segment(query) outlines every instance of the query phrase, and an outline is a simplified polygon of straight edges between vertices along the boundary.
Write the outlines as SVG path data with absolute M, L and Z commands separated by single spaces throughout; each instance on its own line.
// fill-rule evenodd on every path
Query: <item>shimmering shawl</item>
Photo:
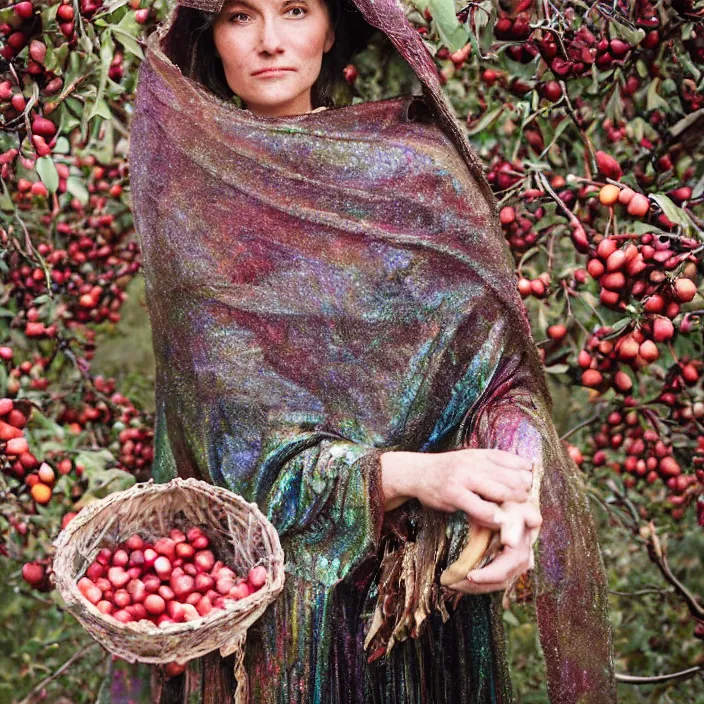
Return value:
M 478 162 L 442 92 L 432 58 L 394 0 L 354 0 L 369 24 L 384 31 L 423 83 L 423 96 L 409 96 L 284 118 L 261 118 L 219 99 L 183 75 L 161 49 L 174 15 L 151 37 L 139 77 L 130 153 L 133 214 L 142 250 L 156 364 L 155 478 L 198 475 L 257 502 L 279 530 L 287 559 L 287 588 L 251 631 L 246 652 L 252 702 L 509 702 L 511 695 L 497 595 L 446 600 L 437 576 L 457 555 L 467 536 L 465 517 L 426 510 L 415 500 L 384 516 L 379 457 L 386 450 L 434 452 L 465 447 L 501 448 L 535 460 L 535 487 L 544 521 L 536 547 L 535 598 L 551 702 L 616 702 L 605 575 L 581 476 L 562 448 L 551 419 L 551 401 L 524 308 L 516 289 L 512 259 L 498 221 L 495 201 Z

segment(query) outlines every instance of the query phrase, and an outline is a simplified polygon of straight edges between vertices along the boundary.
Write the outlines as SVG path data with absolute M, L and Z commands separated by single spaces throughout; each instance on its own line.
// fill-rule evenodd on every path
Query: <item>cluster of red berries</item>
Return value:
M 263 587 L 267 579 L 266 567 L 259 565 L 251 568 L 246 577 L 238 576 L 235 571 L 216 559 L 210 547 L 210 539 L 202 529 L 194 526 L 185 532 L 175 529 L 170 531 L 169 536 L 148 541 L 136 534 L 115 548 L 102 548 L 77 585 L 82 595 L 102 613 L 122 623 L 145 622 L 161 627 L 206 617 L 213 611 L 225 608 L 226 601 L 244 599 Z
M 672 517 L 677 521 L 683 517 L 687 504 L 694 499 L 699 492 L 697 485 L 701 480 L 697 475 L 684 473 L 680 465 L 673 455 L 673 448 L 653 428 L 643 429 L 641 415 L 633 408 L 635 401 L 630 397 L 625 400 L 623 409 L 611 412 L 591 439 L 595 449 L 592 459 L 594 467 L 608 466 L 617 473 L 624 475 L 624 485 L 628 488 L 636 487 L 639 481 L 652 484 L 658 481 L 664 482 L 670 492 L 667 498 L 667 506 L 672 509 Z M 619 453 L 622 458 L 609 461 L 609 453 Z
M 674 331 L 671 320 L 679 314 L 681 304 L 692 301 L 697 291 L 696 283 L 686 275 L 696 276 L 696 262 L 692 261 L 690 266 L 683 267 L 685 276 L 669 277 L 666 272 L 678 268 L 685 262 L 694 258 L 691 252 L 695 243 L 683 238 L 663 238 L 647 233 L 636 239 L 629 239 L 625 247 L 621 247 L 621 240 L 618 236 L 602 238 L 596 249 L 595 256 L 590 259 L 587 265 L 587 272 L 600 283 L 600 302 L 606 306 L 624 309 L 631 299 L 642 300 L 645 313 L 667 319 L 655 319 L 654 327 L 660 329 L 654 331 L 656 341 L 661 342 L 672 338 Z

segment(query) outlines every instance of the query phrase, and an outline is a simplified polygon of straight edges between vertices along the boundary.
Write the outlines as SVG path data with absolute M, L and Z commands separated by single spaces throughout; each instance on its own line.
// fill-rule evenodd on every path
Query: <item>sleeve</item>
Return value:
M 550 399 L 544 380 L 542 365 L 530 355 L 531 350 L 508 357 L 473 417 L 466 445 L 472 447 L 496 448 L 516 453 L 533 461 L 535 478 L 533 490 L 534 498 L 540 507 L 543 523 L 535 547 L 534 595 L 540 638 L 545 660 L 550 701 L 563 703 L 598 704 L 617 701 L 613 667 L 612 633 L 608 615 L 607 579 L 583 480 L 578 468 L 563 447 L 552 420 Z
M 350 441 L 334 434 L 290 427 L 267 436 L 267 451 L 258 471 L 257 503 L 278 531 L 287 557 L 288 569 L 302 578 L 331 586 L 343 579 L 353 570 L 378 552 L 384 515 L 384 505 L 381 481 L 380 449 Z
M 261 449 L 247 477 L 240 470 L 248 462 L 234 451 L 229 462 L 208 461 L 207 453 L 202 453 L 204 466 L 209 468 L 210 480 L 256 503 L 278 531 L 286 557 L 288 571 L 306 580 L 331 587 L 379 551 L 384 512 L 380 457 L 383 450 L 346 439 L 337 434 L 311 429 L 313 424 L 278 418 L 264 430 Z M 156 483 L 167 482 L 180 474 L 167 427 L 165 403 L 157 392 L 152 475 Z M 238 425 L 230 429 L 232 434 L 246 436 L 255 430 L 246 426 L 243 413 Z M 184 461 L 183 470 L 190 464 Z
M 493 310 L 489 300 L 474 321 L 474 346 L 466 376 L 443 411 L 425 448 L 429 451 L 445 451 L 464 447 L 501 449 L 533 460 L 534 468 L 533 500 L 539 505 L 544 521 L 534 548 L 536 565 L 534 592 L 540 638 L 545 660 L 550 702 L 564 704 L 604 704 L 616 701 L 611 628 L 608 617 L 608 594 L 606 576 L 585 489 L 579 470 L 563 448 L 552 419 L 551 401 L 538 351 L 508 314 Z M 385 551 L 378 580 L 379 596 L 365 645 L 371 661 L 390 651 L 395 642 L 419 635 L 427 615 L 436 608 L 445 618 L 449 617 L 444 601 L 456 602 L 459 594 L 437 586 L 439 574 L 458 557 L 472 531 L 463 513 L 443 514 L 411 504 L 389 514 L 390 548 Z M 496 612 L 493 643 L 503 642 L 499 599 L 491 603 Z M 493 540 L 488 557 L 499 547 Z

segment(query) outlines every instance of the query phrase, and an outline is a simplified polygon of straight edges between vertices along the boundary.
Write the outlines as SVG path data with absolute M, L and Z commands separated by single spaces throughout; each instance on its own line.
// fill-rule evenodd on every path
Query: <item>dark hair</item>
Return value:
M 181 70 L 186 77 L 197 80 L 223 100 L 230 100 L 235 95 L 227 82 L 222 62 L 216 51 L 213 35 L 213 26 L 218 14 L 203 11 L 183 6 L 179 6 L 164 41 L 163 49 L 166 54 Z M 334 105 L 333 97 L 336 84 L 344 80 L 343 70 L 355 54 L 365 48 L 376 29 L 366 22 L 352 0 L 324 0 L 335 32 L 334 46 L 323 56 L 320 73 L 312 88 L 311 100 L 314 108 Z

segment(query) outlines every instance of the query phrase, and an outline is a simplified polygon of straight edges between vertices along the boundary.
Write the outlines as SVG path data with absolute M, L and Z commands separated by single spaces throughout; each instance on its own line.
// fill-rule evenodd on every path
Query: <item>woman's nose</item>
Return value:
M 279 28 L 277 28 L 275 21 L 271 21 L 265 20 L 262 24 L 262 30 L 260 38 L 260 51 L 261 51 L 271 54 L 279 52 L 283 49 Z

